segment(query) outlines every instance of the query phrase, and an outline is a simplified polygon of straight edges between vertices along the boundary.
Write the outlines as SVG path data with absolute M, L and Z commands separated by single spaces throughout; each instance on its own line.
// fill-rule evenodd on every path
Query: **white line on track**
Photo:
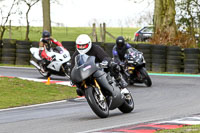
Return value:
M 30 69 L 35 70 L 37 68 L 33 68 L 29 67 L 31 68 L 27 67 L 17 67 L 5 66 L 0 66 L 0 68 L 6 68 L 10 69 L 8 68 L 13 69 Z
M 15 110 L 19 109 L 23 109 L 28 108 L 41 106 L 54 104 L 67 102 L 67 100 L 60 100 L 62 101 L 58 101 L 45 103 L 32 105 L 24 106 L 17 107 L 4 109 L 0 109 L 0 112 L 5 111 Z

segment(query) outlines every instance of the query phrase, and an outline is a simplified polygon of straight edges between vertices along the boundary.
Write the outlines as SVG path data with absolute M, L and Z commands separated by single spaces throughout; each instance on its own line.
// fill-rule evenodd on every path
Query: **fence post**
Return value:
M 103 37 L 102 42 L 105 43 L 106 39 L 106 25 L 107 24 L 103 23 Z
M 98 42 L 97 37 L 96 30 L 96 26 L 94 22 L 93 25 L 93 31 L 92 32 L 93 42 Z
M 12 39 L 11 26 L 11 20 L 9 20 L 9 39 Z
M 102 24 L 100 24 L 100 42 L 103 42 L 103 37 L 102 28 Z

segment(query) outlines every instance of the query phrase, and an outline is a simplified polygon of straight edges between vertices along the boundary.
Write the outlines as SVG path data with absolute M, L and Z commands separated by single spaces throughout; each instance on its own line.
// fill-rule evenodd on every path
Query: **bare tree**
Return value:
M 10 16 L 12 16 L 10 15 L 14 13 L 12 11 L 15 5 L 19 3 L 15 2 L 18 0 L 13 0 L 11 7 L 10 7 L 8 12 L 6 16 L 4 16 L 3 11 L 3 10 L 4 9 L 0 8 L 1 17 L 0 32 L 0 40 L 2 40 L 5 32 L 6 30 L 6 25 L 8 21 Z M 0 0 L 2 1 L 4 0 Z
M 46 30 L 50 32 L 51 33 L 52 33 L 51 26 L 50 10 L 50 0 L 42 0 L 43 15 L 43 30 Z
M 198 0 L 177 0 L 177 9 L 179 14 L 178 14 L 179 16 L 177 20 L 178 21 L 178 25 L 183 29 L 186 30 L 183 32 L 187 32 L 194 37 L 195 35 L 195 31 L 196 33 L 199 27 L 200 29 L 200 12 L 199 14 L 200 6 L 200 1 Z
M 31 7 L 33 7 L 36 3 L 40 1 L 41 0 L 20 0 L 23 2 L 28 6 L 28 8 L 26 12 L 26 22 L 27 24 L 26 29 L 26 33 L 25 40 L 29 40 L 30 24 L 29 21 L 29 17 L 28 16 L 31 9 Z

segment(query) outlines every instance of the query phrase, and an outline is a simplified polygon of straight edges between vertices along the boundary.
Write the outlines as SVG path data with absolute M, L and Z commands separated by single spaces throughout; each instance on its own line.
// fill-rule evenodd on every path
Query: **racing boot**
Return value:
M 121 78 L 119 79 L 119 83 L 121 87 L 121 88 L 125 88 L 129 85 L 128 84 L 121 75 Z
M 125 78 L 121 77 L 119 83 L 122 89 L 121 90 L 121 94 L 124 94 L 122 95 L 126 94 L 125 95 L 128 94 L 129 94 L 129 90 L 126 88 L 128 85 L 128 83 L 123 79 Z
M 122 88 L 121 90 L 121 94 L 125 95 L 130 93 L 128 89 L 126 88 Z
M 77 95 L 82 96 L 84 95 L 83 91 L 79 88 L 77 87 L 76 89 Z

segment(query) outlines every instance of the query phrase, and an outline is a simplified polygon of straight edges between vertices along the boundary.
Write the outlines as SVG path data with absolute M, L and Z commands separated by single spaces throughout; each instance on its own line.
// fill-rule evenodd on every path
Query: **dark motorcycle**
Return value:
M 124 63 L 126 64 L 122 65 L 124 78 L 128 81 L 130 85 L 134 84 L 135 83 L 143 83 L 148 87 L 150 87 L 152 84 L 152 82 L 146 70 L 145 65 L 146 64 L 145 60 L 143 56 L 143 53 L 133 48 L 129 48 L 126 53 L 125 55 L 125 59 Z
M 95 57 L 93 56 L 89 56 L 85 54 L 80 54 L 75 57 L 75 65 L 71 72 L 71 78 L 72 82 L 76 85 L 85 97 L 86 98 L 89 105 L 95 114 L 101 118 L 107 118 L 109 114 L 109 110 L 112 110 L 118 108 L 121 112 L 126 113 L 127 113 L 131 112 L 134 108 L 134 102 L 132 96 L 130 92 L 127 94 L 122 94 L 121 91 L 119 84 L 117 84 L 116 80 L 111 76 L 109 72 L 107 73 L 103 70 L 107 67 L 107 62 L 97 63 L 95 63 Z

